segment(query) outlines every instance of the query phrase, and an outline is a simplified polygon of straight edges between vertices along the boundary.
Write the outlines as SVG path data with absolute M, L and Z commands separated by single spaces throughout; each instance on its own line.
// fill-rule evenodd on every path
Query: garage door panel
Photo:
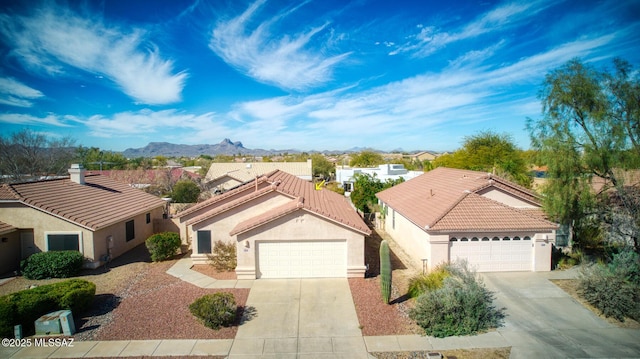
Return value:
M 454 241 L 450 242 L 450 258 L 452 261 L 458 259 L 466 259 L 471 266 L 479 272 L 504 271 L 528 271 L 532 269 L 533 265 L 533 250 L 530 240 L 523 240 L 517 241 L 500 239 L 502 240 L 480 241 Z
M 346 241 L 259 241 L 256 246 L 257 272 L 257 278 L 304 278 L 337 277 L 346 277 L 346 264 L 347 258 Z

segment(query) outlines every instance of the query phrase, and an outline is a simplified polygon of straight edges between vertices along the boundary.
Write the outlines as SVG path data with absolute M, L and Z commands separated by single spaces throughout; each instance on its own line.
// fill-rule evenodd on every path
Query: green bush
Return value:
M 195 300 L 189 307 L 191 313 L 202 321 L 205 326 L 214 329 L 218 329 L 222 326 L 229 326 L 235 321 L 237 310 L 237 306 L 233 294 L 228 292 L 221 292 L 217 293 L 206 295 Z
M 411 298 L 417 298 L 422 294 L 428 291 L 432 291 L 441 288 L 444 282 L 444 279 L 448 277 L 450 274 L 444 266 L 438 266 L 429 273 L 425 274 L 418 275 L 410 279 L 408 289 L 408 293 Z
M 26 333 L 34 331 L 34 321 L 43 315 L 53 311 L 64 309 L 70 309 L 74 313 L 81 313 L 90 307 L 94 297 L 96 288 L 95 284 L 82 279 L 73 279 L 66 281 L 45 285 L 21 291 L 0 297 L 0 336 L 5 337 L 13 337 L 13 325 L 22 324 Z
M 617 254 L 609 265 L 599 264 L 594 264 L 584 268 L 579 279 L 579 294 L 588 302 L 599 310 L 607 317 L 612 317 L 620 321 L 625 321 L 625 316 L 640 321 L 640 285 L 632 280 L 634 274 L 632 273 L 638 268 L 633 268 L 635 262 L 627 260 L 634 259 L 632 255 L 623 254 L 624 257 L 619 257 L 621 254 Z
M 84 259 L 82 254 L 77 251 L 51 251 L 47 252 L 42 252 L 33 254 L 21 262 L 21 269 L 22 275 L 29 279 L 65 278 L 69 278 L 78 274 L 82 268 Z
M 231 243 L 218 240 L 215 244 L 213 249 L 213 253 L 208 256 L 212 266 L 217 270 L 222 272 L 231 271 L 235 270 L 237 264 L 236 243 L 232 242 Z
M 151 236 L 147 239 L 145 243 L 150 253 L 151 259 L 155 262 L 167 260 L 174 256 L 181 245 L 181 240 L 179 234 L 174 232 L 165 232 L 161 233 L 158 233 Z
M 441 337 L 475 334 L 500 325 L 504 316 L 503 309 L 497 309 L 493 304 L 494 296 L 466 265 L 446 266 L 450 275 L 444 279 L 442 287 L 438 289 L 424 292 L 416 301 L 416 305 L 410 312 L 410 316 L 420 326 L 424 329 L 426 335 Z

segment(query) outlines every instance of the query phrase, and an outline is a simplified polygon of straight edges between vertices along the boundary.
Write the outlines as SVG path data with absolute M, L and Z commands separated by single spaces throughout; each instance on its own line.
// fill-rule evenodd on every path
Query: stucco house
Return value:
M 161 199 L 125 184 L 100 175 L 86 175 L 84 168 L 76 164 L 69 169 L 70 177 L 21 183 L 5 184 L 0 187 L 0 221 L 10 226 L 6 244 L 12 248 L 11 258 L 25 258 L 34 253 L 53 250 L 79 250 L 86 259 L 85 267 L 93 268 L 98 267 L 110 258 L 114 258 L 143 243 L 151 235 L 159 231 L 166 212 L 166 202 Z
M 406 169 L 403 164 L 383 164 L 376 167 L 341 167 L 336 170 L 336 182 L 347 192 L 353 191 L 357 173 L 358 174 L 365 174 L 373 176 L 382 182 L 389 180 L 395 180 L 402 178 L 406 181 L 423 174 L 423 171 L 411 171 Z
M 20 254 L 20 246 L 19 233 L 18 229 L 6 223 L 0 221 L 0 274 L 8 273 L 17 270 L 19 267 L 19 263 L 21 259 Z
M 177 215 L 183 240 L 191 244 L 193 263 L 206 263 L 217 241 L 236 244 L 237 262 L 236 274 L 239 279 L 274 278 L 351 277 L 363 277 L 366 269 L 364 261 L 364 238 L 372 232 L 346 199 L 337 193 L 324 189 L 317 189 L 313 183 L 280 170 L 276 170 L 241 185 L 223 194 L 211 198 L 183 211 Z
M 550 271 L 552 248 L 558 226 L 546 219 L 541 209 L 540 198 L 536 193 L 511 182 L 488 173 L 446 168 L 437 168 L 418 177 L 378 193 L 377 196 L 385 214 L 381 219 L 385 230 L 411 257 L 417 266 L 430 269 L 442 263 L 465 259 L 479 272 L 502 271 Z
M 280 170 L 298 177 L 304 180 L 311 181 L 313 175 L 311 158 L 305 162 L 256 162 L 238 163 L 234 162 L 224 163 L 212 163 L 205 178 L 207 188 L 219 191 L 223 191 L 231 189 L 255 178 L 271 172 L 275 170 Z

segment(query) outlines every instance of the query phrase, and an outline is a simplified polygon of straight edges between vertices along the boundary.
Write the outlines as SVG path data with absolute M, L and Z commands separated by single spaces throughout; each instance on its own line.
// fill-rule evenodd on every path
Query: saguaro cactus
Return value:
M 389 247 L 387 241 L 383 240 L 380 246 L 380 266 L 381 286 L 381 290 L 382 298 L 385 304 L 389 303 L 391 294 L 392 274 L 391 262 L 390 258 Z

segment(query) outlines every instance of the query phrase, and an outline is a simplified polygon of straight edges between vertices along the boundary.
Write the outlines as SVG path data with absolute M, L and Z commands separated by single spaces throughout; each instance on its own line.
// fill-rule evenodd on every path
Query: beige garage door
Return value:
M 346 262 L 347 258 L 346 241 L 271 241 L 267 242 L 258 242 L 257 249 L 257 278 L 311 278 L 334 277 L 346 277 Z
M 465 259 L 479 272 L 512 271 L 531 271 L 533 267 L 533 250 L 531 237 L 525 236 L 509 236 L 507 237 L 471 237 L 451 238 L 450 243 L 450 260 Z

